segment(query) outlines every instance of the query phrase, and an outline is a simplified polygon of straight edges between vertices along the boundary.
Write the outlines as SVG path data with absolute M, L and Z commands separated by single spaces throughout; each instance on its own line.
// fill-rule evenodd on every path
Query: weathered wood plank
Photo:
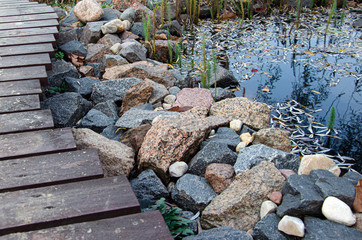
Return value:
M 33 67 L 26 67 L 18 68 L 0 69 L 0 82 L 16 81 L 20 80 L 31 79 L 39 79 L 42 85 L 47 85 L 47 79 L 48 79 L 45 66 L 37 66 Z
M 76 148 L 75 142 L 71 130 L 68 128 L 62 129 L 42 130 L 29 132 L 19 133 L 0 135 L 0 160 L 30 156 L 41 154 L 51 153 L 64 151 L 75 150 Z
M 44 14 L 25 15 L 18 16 L 14 16 L 0 17 L 0 23 L 21 22 L 26 21 L 33 21 L 51 19 L 58 19 L 58 17 L 56 13 L 46 13 Z
M 2 181 L 0 178 L 0 192 L 20 190 L 66 183 L 99 178 L 103 178 L 103 172 L 96 148 L 76 151 L 66 152 L 31 157 L 0 161 L 0 169 Z
M 52 65 L 51 62 L 49 54 L 34 54 L 30 55 L 23 55 L 11 56 L 1 57 L 0 60 L 0 69 L 17 67 L 36 66 L 43 66 L 43 64 L 46 68 L 46 70 L 51 70 Z
M 126 240 L 171 240 L 173 239 L 159 211 L 153 211 L 151 212 L 139 213 L 125 216 L 82 223 L 80 223 L 36 231 L 12 234 L 0 237 L 1 240 L 37 239 L 37 240 L 60 239 L 79 239 L 96 240 L 103 239 Z
M 0 38 L 0 47 L 11 46 L 26 45 L 31 44 L 50 43 L 54 46 L 52 47 L 56 47 L 56 41 L 54 35 L 48 34 L 46 35 L 38 35 L 34 36 L 18 37 Z
M 34 28 L 22 29 L 6 30 L 0 31 L 0 38 L 18 37 L 25 36 L 43 35 L 50 34 L 54 34 L 56 38 L 58 31 L 57 27 L 41 27 L 39 28 Z
M 51 227 L 62 225 L 113 217 L 136 213 L 140 213 L 140 207 L 138 202 L 126 177 L 124 176 L 118 176 L 116 177 L 111 177 L 52 186 L 25 190 L 5 193 L 0 194 L 0 201 L 2 204 L 0 208 L 0 235 L 2 235 L 31 229 Z
M 12 3 L 13 4 L 7 3 L 1 3 L 0 1 L 0 10 L 11 9 L 28 8 L 33 7 L 31 8 L 38 7 L 45 7 L 48 5 L 44 4 L 40 4 L 36 2 L 28 2 Z
M 0 114 L 10 113 L 14 112 L 25 111 L 39 110 L 40 108 L 40 103 L 39 96 L 37 95 L 23 95 L 25 96 L 4 97 L 0 97 Z
M 48 6 L 46 7 L 27 8 L 12 9 L 0 10 L 0 16 L 10 16 L 27 15 L 44 13 L 50 13 L 54 12 L 53 8 Z
M 37 130 L 48 129 L 53 128 L 54 124 L 51 111 L 49 109 L 45 110 L 40 110 L 21 112 L 12 113 L 4 114 L 0 114 L 0 135 L 4 134 L 21 132 Z
M 6 23 L 0 23 L 0 30 L 21 29 L 30 28 L 47 27 L 51 27 L 53 26 L 58 28 L 59 24 L 57 20 L 55 19 L 49 19 L 47 20 L 42 20 L 26 22 L 22 22 Z
M 37 79 L 33 80 L 18 81 L 8 82 L 0 82 L 0 97 L 15 96 L 24 95 L 37 94 L 41 94 L 42 92 L 40 84 L 40 81 Z
M 6 56 L 25 55 L 29 54 L 46 53 L 50 55 L 50 57 L 54 57 L 54 49 L 51 43 L 46 43 L 44 44 L 34 44 L 28 45 L 14 46 L 4 47 L 0 47 L 0 56 L 2 57 Z

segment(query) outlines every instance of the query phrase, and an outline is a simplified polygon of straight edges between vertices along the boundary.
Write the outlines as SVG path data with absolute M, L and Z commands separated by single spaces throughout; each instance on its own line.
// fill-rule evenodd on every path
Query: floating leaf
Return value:
M 253 68 L 251 71 L 254 73 L 259 71 L 258 70 Z
M 362 212 L 362 179 L 359 179 L 359 180 L 356 186 L 355 187 L 356 191 L 355 198 L 353 204 L 353 208 L 355 212 L 360 213 Z
M 322 94 L 320 92 L 313 90 L 310 91 L 317 94 Z

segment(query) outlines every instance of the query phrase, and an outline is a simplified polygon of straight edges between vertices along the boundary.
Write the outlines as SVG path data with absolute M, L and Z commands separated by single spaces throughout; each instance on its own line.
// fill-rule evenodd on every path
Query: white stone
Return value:
M 126 31 L 130 30 L 132 26 L 131 22 L 130 22 L 127 20 L 123 20 L 123 26 L 124 26 Z
M 169 168 L 169 172 L 171 177 L 180 177 L 184 175 L 187 171 L 188 169 L 188 165 L 184 162 L 180 161 L 172 164 Z
M 322 207 L 322 212 L 323 214 L 328 220 L 343 224 L 347 226 L 351 226 L 355 224 L 356 222 L 356 218 L 353 214 L 349 206 L 338 198 L 332 196 L 328 196 L 324 201 Z
M 164 99 L 164 103 L 172 105 L 176 100 L 176 96 L 174 95 L 167 95 Z
M 240 142 L 236 147 L 236 151 L 238 154 L 241 149 L 246 147 L 247 145 L 247 143 L 245 142 Z
M 240 135 L 241 141 L 246 143 L 247 145 L 251 143 L 253 141 L 254 137 L 248 132 L 246 133 L 244 133 Z
M 162 106 L 164 109 L 169 109 L 173 106 L 172 105 L 167 103 L 163 103 Z
M 94 0 L 84 0 L 79 2 L 78 2 L 74 8 L 74 14 L 80 21 L 85 23 L 89 22 L 96 21 L 102 18 L 104 14 L 104 12 L 101 6 Z
M 234 130 L 234 131 L 238 133 L 241 129 L 242 125 L 242 121 L 240 120 L 232 120 L 230 123 L 230 128 Z
M 304 235 L 305 226 L 302 220 L 296 217 L 285 215 L 280 221 L 278 225 L 278 230 L 283 232 L 289 235 L 300 237 L 303 237 Z
M 261 219 L 265 216 L 270 213 L 276 212 L 277 208 L 277 205 L 273 202 L 269 200 L 267 200 L 263 202 L 261 206 L 260 213 L 260 217 Z
M 309 175 L 312 170 L 318 169 L 322 169 L 327 170 L 331 172 L 338 177 L 339 176 L 341 171 L 337 165 L 333 160 L 322 154 L 316 154 L 314 155 L 306 155 L 302 158 L 298 171 L 298 175 L 305 174 L 305 175 Z
M 116 43 L 109 49 L 111 50 L 113 54 L 118 54 L 121 49 L 121 43 Z
M 113 20 L 112 20 L 101 27 L 102 33 L 105 34 L 110 33 L 108 34 L 119 33 L 125 31 L 127 27 L 130 27 L 130 25 L 129 21 L 122 21 L 119 19 L 115 19 Z

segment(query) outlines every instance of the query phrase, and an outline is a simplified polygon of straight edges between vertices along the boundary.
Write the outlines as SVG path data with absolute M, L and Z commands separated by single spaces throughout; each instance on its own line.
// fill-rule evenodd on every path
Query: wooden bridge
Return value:
M 69 128 L 55 130 L 50 110 L 41 110 L 39 97 L 41 93 L 41 85 L 47 85 L 47 71 L 52 67 L 50 57 L 54 56 L 55 41 L 59 29 L 57 16 L 51 7 L 26 0 L 0 0 L 0 239 L 149 239 L 173 239 L 159 211 L 140 213 L 140 206 L 126 177 L 122 176 L 104 178 L 97 151 L 97 149 L 77 150 L 72 133 Z

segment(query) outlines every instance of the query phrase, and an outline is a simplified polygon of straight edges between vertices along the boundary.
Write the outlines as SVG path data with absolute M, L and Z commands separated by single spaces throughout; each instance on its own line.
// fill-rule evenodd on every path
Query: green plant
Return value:
M 145 42 L 149 42 L 150 38 L 151 30 L 151 22 L 150 17 L 148 11 L 147 13 L 147 17 L 146 19 L 143 13 L 142 16 L 143 26 Z
M 54 56 L 56 60 L 61 59 L 63 59 L 65 55 L 64 54 L 62 51 L 57 51 Z
M 63 82 L 60 87 L 50 87 L 48 90 L 49 93 L 63 93 L 68 91 L 68 87 L 65 82 Z
M 203 88 L 207 88 L 208 87 L 207 84 L 208 77 L 207 70 L 207 65 L 206 50 L 205 33 L 203 33 L 202 48 L 203 63 L 202 67 L 201 78 L 201 83 Z
M 100 4 L 102 8 L 112 7 L 113 6 L 112 2 L 111 4 L 108 4 L 104 2 L 103 2 Z
M 169 41 L 170 40 L 167 40 L 167 44 L 169 53 L 169 63 L 172 64 L 173 62 L 173 48 Z
M 326 28 L 325 33 L 325 39 L 328 31 L 329 25 L 333 15 L 335 14 L 337 5 L 337 0 L 334 0 L 333 3 L 332 8 L 329 15 Z
M 212 51 L 213 66 L 214 78 L 214 82 L 215 96 L 215 100 L 216 102 L 217 94 L 217 74 L 216 76 L 217 64 L 216 57 L 214 49 Z
M 181 239 L 186 236 L 193 235 L 193 231 L 189 228 L 188 224 L 192 222 L 192 221 L 181 216 L 180 215 L 180 214 L 182 210 L 180 208 L 176 207 L 171 207 L 167 206 L 165 202 L 165 198 L 161 198 L 161 199 L 156 202 L 156 204 L 151 208 L 154 210 L 159 210 L 161 213 L 172 235 L 175 239 Z
M 336 116 L 336 112 L 334 107 L 332 105 L 332 108 L 331 108 L 329 117 L 328 122 L 328 129 L 332 130 L 334 128 Z
M 182 45 L 181 45 L 177 43 L 175 45 L 175 55 L 176 61 L 178 64 L 181 69 L 182 67 Z

